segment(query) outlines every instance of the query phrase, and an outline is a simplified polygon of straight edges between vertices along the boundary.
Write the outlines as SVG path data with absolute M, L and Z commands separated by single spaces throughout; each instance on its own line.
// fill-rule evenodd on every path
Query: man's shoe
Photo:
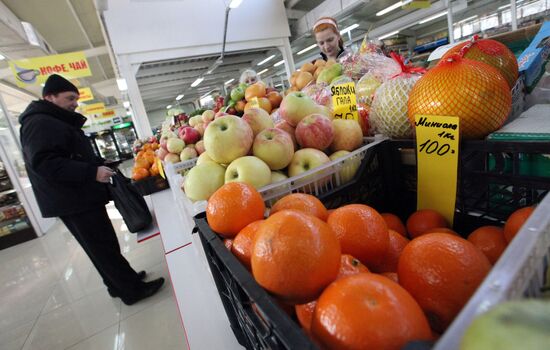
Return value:
M 144 282 L 136 293 L 131 297 L 121 297 L 121 300 L 127 305 L 133 305 L 139 301 L 149 297 L 153 295 L 160 289 L 164 282 L 164 278 L 162 277 L 149 282 Z
M 137 275 L 140 280 L 142 280 L 146 277 L 146 273 L 147 274 L 145 270 L 143 270 L 139 272 L 138 271 Z M 108 292 L 110 296 L 114 298 L 118 297 L 118 294 L 113 289 L 109 288 L 108 287 Z

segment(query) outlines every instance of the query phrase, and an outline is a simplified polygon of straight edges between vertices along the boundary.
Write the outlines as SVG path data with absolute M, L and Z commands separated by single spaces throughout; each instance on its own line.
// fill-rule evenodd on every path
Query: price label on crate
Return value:
M 454 215 L 456 198 L 458 167 L 459 145 L 459 117 L 417 115 L 415 119 L 416 133 L 417 172 L 418 176 L 417 187 L 417 209 L 434 209 L 441 213 L 452 226 Z
M 355 120 L 359 123 L 359 118 L 356 99 L 355 86 L 354 82 L 348 82 L 350 83 L 339 84 L 331 87 L 332 98 L 333 106 L 334 111 L 333 112 L 334 118 L 341 119 L 351 119 Z
M 156 164 L 159 171 L 159 175 L 164 179 L 166 179 L 166 178 L 163 167 L 162 162 L 159 158 L 155 158 L 156 160 Z

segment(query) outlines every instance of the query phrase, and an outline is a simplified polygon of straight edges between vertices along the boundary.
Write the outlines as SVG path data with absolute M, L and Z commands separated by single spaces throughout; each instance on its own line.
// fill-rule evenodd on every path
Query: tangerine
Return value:
M 423 234 L 432 233 L 447 233 L 452 234 L 458 236 L 460 236 L 457 232 L 449 228 L 443 227 L 434 227 L 436 228 L 432 228 L 425 231 L 424 232 Z
M 140 168 L 134 168 L 133 171 L 132 178 L 134 181 L 138 181 L 143 179 L 149 176 L 150 174 L 148 170 L 144 168 L 138 167 Z
M 314 196 L 308 194 L 300 193 L 293 193 L 283 197 L 276 202 L 271 209 L 270 214 L 271 215 L 279 211 L 287 209 L 292 209 L 300 211 L 317 217 L 322 220 L 326 220 L 328 216 L 328 212 L 326 208 L 320 200 Z
M 506 240 L 504 236 L 504 232 L 501 227 L 493 226 L 484 226 L 475 230 L 469 235 L 467 239 L 482 251 L 482 252 L 488 259 L 494 265 L 506 248 L 507 244 Z
M 399 283 L 398 274 L 395 272 L 385 272 L 380 274 L 382 276 L 384 276 L 388 278 L 394 282 L 397 283 Z
M 384 219 L 389 229 L 393 230 L 398 233 L 402 235 L 403 237 L 407 237 L 407 232 L 405 226 L 402 221 L 397 215 L 389 213 L 382 213 L 381 215 Z
M 410 241 L 395 231 L 390 229 L 388 233 L 389 233 L 389 244 L 388 249 L 380 265 L 377 269 L 377 272 L 381 273 L 386 272 L 397 272 L 397 268 L 400 255 L 405 247 Z
M 136 158 L 134 165 L 134 168 L 140 168 L 149 169 L 152 163 L 146 158 L 146 155 L 141 156 L 143 157 Z
M 507 220 L 504 227 L 504 236 L 507 242 L 510 243 L 520 229 L 527 220 L 534 210 L 534 207 L 526 207 L 519 209 L 512 213 Z
M 407 230 L 411 238 L 415 238 L 421 235 L 426 231 L 433 228 L 443 227 L 447 227 L 449 226 L 445 218 L 441 214 L 434 210 L 430 209 L 423 209 L 417 211 L 411 215 L 408 219 L 406 223 Z
M 231 249 L 232 252 L 243 265 L 249 270 L 251 269 L 250 261 L 252 249 L 252 243 L 255 235 L 258 229 L 264 220 L 259 220 L 251 223 L 244 228 L 235 236 Z
M 263 199 L 257 190 L 252 186 L 248 184 L 240 182 L 231 182 L 224 185 L 214 192 L 207 202 L 206 213 L 207 220 L 212 230 L 226 238 L 231 238 L 238 234 L 238 232 L 251 223 L 264 218 L 265 206 Z

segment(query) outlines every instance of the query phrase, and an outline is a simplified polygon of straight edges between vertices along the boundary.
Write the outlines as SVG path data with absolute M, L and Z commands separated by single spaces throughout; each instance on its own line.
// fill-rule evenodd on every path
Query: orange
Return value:
M 260 285 L 286 303 L 304 304 L 317 298 L 325 287 L 333 281 L 337 276 L 340 264 L 340 245 L 336 236 L 329 226 L 324 222 L 316 217 L 294 210 L 283 210 L 271 216 L 263 222 L 257 231 L 253 243 L 251 262 L 253 276 Z
M 484 255 L 488 258 L 490 262 L 494 265 L 506 248 L 507 244 L 502 228 L 495 226 L 484 226 L 475 230 L 468 236 L 468 240 L 481 250 Z
M 393 230 L 400 234 L 404 237 L 407 237 L 407 234 L 405 226 L 402 221 L 399 217 L 393 214 L 389 213 L 381 213 L 382 217 L 383 217 L 387 224 L 389 229 Z
M 209 198 L 206 209 L 206 214 L 208 222 L 213 231 L 227 238 L 232 238 L 241 230 L 249 224 L 253 222 L 264 218 L 265 204 L 259 192 L 252 186 L 248 184 L 239 182 L 231 182 L 224 185 L 220 188 Z
M 368 273 L 362 273 L 338 280 L 333 283 L 321 294 L 314 312 L 311 329 L 313 336 L 320 341 L 326 349 L 380 349 L 397 350 L 401 349 L 409 342 L 415 340 L 431 340 L 431 332 L 428 322 L 419 305 L 404 288 L 385 277 Z
M 410 241 L 395 231 L 390 229 L 389 232 L 389 246 L 387 251 L 380 265 L 376 270 L 380 273 L 387 272 L 397 272 L 397 268 L 400 255 L 405 247 Z
M 246 88 L 245 93 L 245 99 L 250 102 L 252 98 L 256 97 L 260 98 L 266 96 L 266 90 L 265 86 L 262 82 L 258 82 L 256 83 L 251 85 Z
M 427 230 L 423 232 L 423 234 L 432 233 L 447 233 L 455 235 L 460 236 L 457 232 L 449 228 L 443 227 L 436 227 Z
M 152 176 L 156 176 L 159 175 L 160 172 L 156 162 L 153 162 L 151 168 L 149 169 L 150 173 Z
M 371 270 L 378 266 L 381 262 L 385 255 L 389 245 L 389 237 L 387 225 L 382 216 L 374 209 L 366 205 L 360 204 L 351 204 L 336 209 L 329 217 L 327 221 L 330 226 L 338 238 L 340 242 L 343 254 L 349 254 L 358 259 Z
M 434 210 L 430 209 L 423 209 L 417 211 L 411 215 L 408 219 L 406 224 L 407 230 L 411 238 L 415 238 L 421 235 L 427 230 L 432 228 L 443 227 L 447 227 L 449 226 L 445 218 L 441 214 Z
M 134 168 L 140 168 L 149 169 L 151 165 L 151 162 L 146 158 L 146 154 L 141 157 L 136 159 L 135 161 Z
M 534 210 L 534 207 L 527 207 L 516 210 L 514 213 L 513 212 L 507 220 L 504 227 L 504 236 L 507 242 L 510 243 L 520 229 L 527 220 Z
M 441 334 L 445 330 L 464 306 L 488 273 L 491 267 L 490 262 L 481 251 L 468 241 L 454 235 L 443 233 L 430 233 L 412 240 L 405 248 L 401 254 L 398 265 L 398 275 L 399 283 L 412 295 L 422 308 L 428 317 L 432 329 Z
M 223 242 L 226 248 L 231 251 L 231 250 L 233 243 L 233 239 L 227 238 L 223 240 Z
M 395 272 L 386 272 L 379 274 L 382 276 L 384 276 L 390 279 L 391 280 L 396 283 L 399 283 L 398 276 L 399 275 Z
M 252 243 L 255 235 L 258 229 L 264 220 L 259 220 L 249 224 L 238 233 L 233 240 L 233 243 L 231 249 L 232 252 L 243 265 L 249 270 L 251 269 L 250 261 L 252 249 Z
M 132 179 L 135 181 L 138 181 L 143 179 L 149 176 L 150 175 L 148 170 L 144 168 L 134 168 L 133 171 Z
M 326 220 L 328 216 L 327 210 L 321 201 L 312 195 L 300 193 L 294 193 L 285 196 L 277 201 L 273 206 L 270 211 L 270 215 L 282 210 L 289 209 L 297 210 L 317 217 L 322 220 Z
M 347 254 L 341 254 L 340 267 L 337 278 L 337 280 L 345 277 L 361 273 L 369 272 L 368 268 L 359 261 L 352 256 Z M 295 309 L 298 320 L 303 328 L 309 335 L 311 327 L 311 323 L 317 300 L 304 304 L 296 305 Z

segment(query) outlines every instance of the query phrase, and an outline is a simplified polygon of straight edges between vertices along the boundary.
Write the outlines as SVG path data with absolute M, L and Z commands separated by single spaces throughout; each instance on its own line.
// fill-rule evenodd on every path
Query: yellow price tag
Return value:
M 352 81 L 348 83 L 340 84 L 331 87 L 332 98 L 333 106 L 333 114 L 334 118 L 339 119 L 351 119 L 359 121 L 359 117 L 358 113 L 356 100 L 355 85 Z
M 456 199 L 458 168 L 459 144 L 459 117 L 417 115 L 415 119 L 416 133 L 417 171 L 418 176 L 417 187 L 417 209 L 434 209 L 441 213 L 448 221 L 452 225 L 454 217 Z
M 256 97 L 252 98 L 249 102 L 251 107 L 254 108 L 260 108 L 260 106 L 259 102 L 258 97 Z
M 166 179 L 166 178 L 163 167 L 161 160 L 159 158 L 155 158 L 156 160 L 157 167 L 159 171 L 159 175 L 163 178 Z

